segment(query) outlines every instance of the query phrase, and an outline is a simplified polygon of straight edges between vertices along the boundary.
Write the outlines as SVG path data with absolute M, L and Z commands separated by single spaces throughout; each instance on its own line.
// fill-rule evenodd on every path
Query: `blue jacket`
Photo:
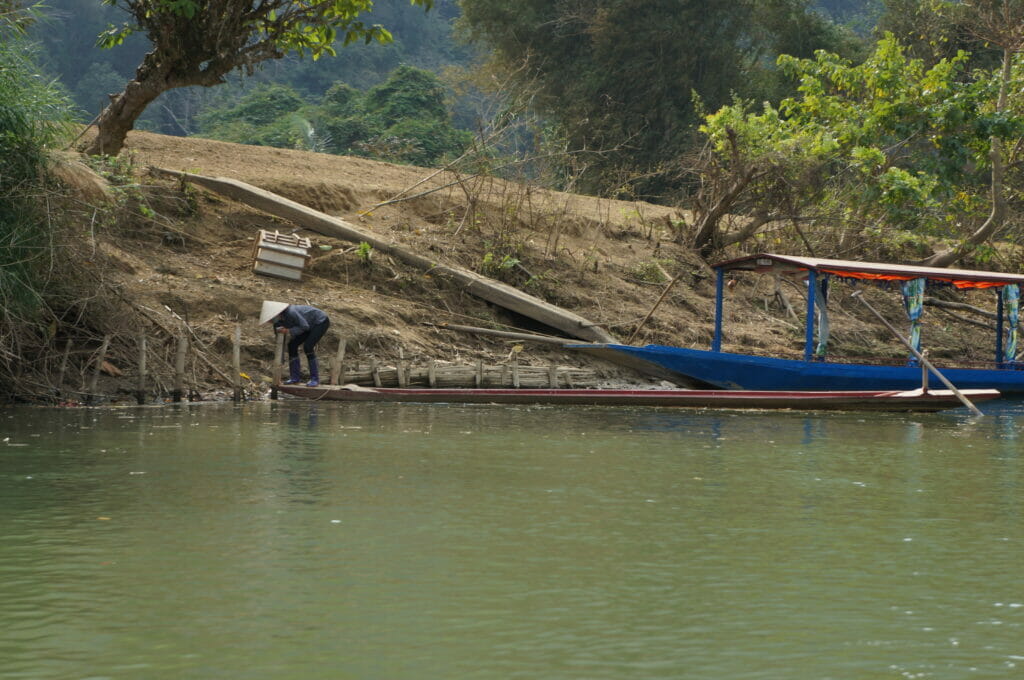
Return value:
M 281 327 L 288 328 L 290 336 L 297 336 L 307 332 L 314 326 L 329 320 L 328 316 L 320 309 L 306 305 L 290 305 L 273 320 L 274 331 Z

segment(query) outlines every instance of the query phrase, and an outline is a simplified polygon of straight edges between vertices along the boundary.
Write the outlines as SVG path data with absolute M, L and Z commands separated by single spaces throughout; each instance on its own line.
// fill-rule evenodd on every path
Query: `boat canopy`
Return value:
M 1024 275 L 969 270 L 862 262 L 762 253 L 724 261 L 713 265 L 716 275 L 715 329 L 712 344 L 712 351 L 721 352 L 722 337 L 724 274 L 729 271 L 746 271 L 788 276 L 807 281 L 807 308 L 805 328 L 805 361 L 824 360 L 829 340 L 829 325 L 826 305 L 828 296 L 828 278 L 835 277 L 848 280 L 898 284 L 910 323 L 910 344 L 920 350 L 921 320 L 925 289 L 927 285 L 951 285 L 960 289 L 994 289 L 997 294 L 996 329 L 996 364 L 1001 367 L 1017 364 L 1021 285 L 1024 281 Z M 818 332 L 818 346 L 814 346 L 816 309 L 820 318 Z M 1004 339 L 1004 315 L 1008 321 L 1007 335 Z
M 1024 284 L 1024 275 L 956 269 L 848 261 L 767 253 L 746 256 L 714 264 L 713 269 L 724 271 L 738 270 L 806 276 L 806 272 L 824 273 L 843 278 L 882 282 L 889 281 L 907 281 L 923 278 L 931 282 L 951 285 L 961 289 L 993 288 L 1013 284 Z

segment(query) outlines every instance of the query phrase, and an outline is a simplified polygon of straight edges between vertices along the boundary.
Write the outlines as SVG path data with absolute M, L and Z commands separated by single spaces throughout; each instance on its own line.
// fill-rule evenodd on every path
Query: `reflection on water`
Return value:
M 975 420 L 960 412 L 934 415 L 765 413 L 644 409 L 278 403 L 71 411 L 17 409 L 0 412 L 0 636 L 0 678 L 734 678 L 1015 677 L 1024 667 L 1024 591 L 1017 573 L 1024 557 L 1018 403 L 1003 403 L 992 416 Z

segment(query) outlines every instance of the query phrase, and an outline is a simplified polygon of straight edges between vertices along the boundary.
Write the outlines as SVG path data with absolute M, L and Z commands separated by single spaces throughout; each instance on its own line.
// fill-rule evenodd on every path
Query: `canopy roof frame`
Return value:
M 728 271 L 747 271 L 757 273 L 773 273 L 808 280 L 808 299 L 805 334 L 805 360 L 811 360 L 813 350 L 815 293 L 819 279 L 827 281 L 831 276 L 880 283 L 907 281 L 924 277 L 929 284 L 950 285 L 960 289 L 979 289 L 998 288 L 1013 284 L 1024 285 L 1024 275 L 981 271 L 852 261 L 766 253 L 760 253 L 720 262 L 711 266 L 716 272 L 716 291 L 715 320 L 712 351 L 721 352 L 724 287 L 724 274 Z M 996 363 L 1002 365 L 1003 308 L 1002 295 L 997 296 Z
M 712 265 L 713 269 L 724 271 L 740 270 L 779 273 L 785 275 L 799 275 L 801 279 L 810 271 L 869 281 L 904 281 L 922 277 L 931 282 L 949 284 L 962 289 L 999 287 L 1010 284 L 1024 284 L 1024 275 L 970 270 L 863 262 L 763 253 L 728 260 Z

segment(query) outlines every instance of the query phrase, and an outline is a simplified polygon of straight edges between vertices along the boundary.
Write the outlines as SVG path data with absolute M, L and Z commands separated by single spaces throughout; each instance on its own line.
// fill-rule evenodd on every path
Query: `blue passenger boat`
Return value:
M 900 365 L 845 363 L 828 357 L 828 329 L 827 302 L 829 286 L 833 280 L 897 284 L 902 292 L 910 326 L 909 341 L 920 350 L 921 314 L 925 289 L 948 285 L 960 289 L 992 289 L 996 299 L 996 323 L 993 361 L 982 367 L 955 367 L 932 359 L 932 363 L 956 386 L 962 389 L 996 389 L 1005 395 L 1024 395 L 1024 365 L 1017 361 L 1017 345 L 1020 289 L 1024 276 L 991 272 L 858 262 L 773 254 L 755 254 L 716 264 L 716 312 L 713 341 L 710 351 L 649 344 L 642 347 L 614 344 L 573 344 L 566 347 L 617 362 L 688 387 L 754 390 L 908 390 L 921 386 L 924 377 L 938 385 L 938 376 L 930 375 L 913 360 Z M 804 354 L 801 360 L 722 352 L 725 273 L 738 271 L 777 275 L 806 282 L 807 305 Z

